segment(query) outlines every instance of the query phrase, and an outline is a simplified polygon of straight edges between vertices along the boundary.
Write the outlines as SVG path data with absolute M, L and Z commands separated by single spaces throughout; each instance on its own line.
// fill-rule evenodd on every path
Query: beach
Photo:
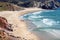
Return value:
M 40 40 L 40 38 L 39 38 L 34 34 L 32 32 L 28 31 L 27 25 L 25 21 L 20 19 L 19 16 L 26 14 L 30 12 L 33 12 L 43 10 L 39 8 L 26 8 L 25 10 L 17 11 L 4 11 L 0 12 L 0 16 L 5 17 L 8 21 L 11 25 L 12 23 L 12 26 L 13 32 L 9 32 L 8 30 L 9 35 L 14 35 L 16 37 L 21 37 L 22 40 L 26 40 L 24 39 L 29 40 Z M 19 40 L 20 40 L 20 39 L 19 38 Z
M 40 37 L 40 40 L 60 40 L 60 33 L 59 35 L 60 31 L 60 23 L 58 23 L 57 24 L 57 20 L 60 22 L 60 18 L 57 18 L 60 16 L 57 14 L 60 14 L 59 12 L 60 12 L 59 10 L 49 10 L 45 11 L 47 10 L 41 10 L 43 11 L 39 11 L 26 14 L 20 17 L 22 18 L 23 18 L 23 19 L 26 23 L 28 28 L 28 32 L 29 31 L 33 33 L 38 36 L 39 39 Z

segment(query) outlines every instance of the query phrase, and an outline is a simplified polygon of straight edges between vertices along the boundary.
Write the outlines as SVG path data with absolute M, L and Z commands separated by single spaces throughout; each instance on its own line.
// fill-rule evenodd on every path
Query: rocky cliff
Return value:
M 60 7 L 60 1 L 58 0 L 0 0 L 1 1 L 12 3 L 17 5 L 21 7 L 27 7 L 25 8 L 29 7 L 27 8 L 32 7 L 36 7 L 46 9 L 55 9 L 59 7 Z
M 59 7 L 60 7 L 60 2 L 53 0 L 45 0 L 47 1 L 41 0 L 43 1 L 35 0 L 37 1 L 33 0 L 35 1 L 30 1 L 22 3 L 21 2 L 17 4 L 20 6 L 25 7 L 36 7 L 46 9 L 55 9 Z

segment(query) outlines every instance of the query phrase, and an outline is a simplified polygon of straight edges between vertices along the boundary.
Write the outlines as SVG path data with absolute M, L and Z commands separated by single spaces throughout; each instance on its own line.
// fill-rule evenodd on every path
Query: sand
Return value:
M 18 17 L 25 14 L 26 14 L 30 12 L 33 12 L 38 11 L 43 9 L 37 8 L 26 8 L 25 10 L 17 11 L 4 11 L 0 12 L 0 16 L 5 17 L 8 21 L 11 25 L 12 23 L 12 26 L 13 32 L 9 32 L 10 35 L 13 35 L 17 37 L 21 37 L 22 39 L 23 40 L 27 39 L 28 40 L 39 40 L 39 39 L 36 35 L 32 33 L 27 30 L 27 24 L 23 21 L 25 20 L 22 20 Z

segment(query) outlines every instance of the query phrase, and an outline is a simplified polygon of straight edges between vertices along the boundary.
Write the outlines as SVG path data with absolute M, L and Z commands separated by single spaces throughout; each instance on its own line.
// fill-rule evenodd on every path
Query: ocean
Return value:
M 37 36 L 43 38 L 40 40 L 60 40 L 60 10 L 40 10 L 42 11 L 33 12 L 20 16 L 23 20 L 25 20 L 28 26 L 28 30 L 32 32 L 36 33 L 36 35 L 39 35 Z

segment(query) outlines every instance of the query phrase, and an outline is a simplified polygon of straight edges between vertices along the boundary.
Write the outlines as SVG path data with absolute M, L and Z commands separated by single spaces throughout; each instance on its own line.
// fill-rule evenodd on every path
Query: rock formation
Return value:
M 12 31 L 11 26 L 9 26 L 9 24 L 6 19 L 7 18 L 1 17 L 0 18 L 0 40 L 19 40 L 21 39 L 13 36 L 14 35 L 10 35 L 4 30 L 11 31 Z
M 2 2 L 6 2 L 15 4 L 21 7 L 27 8 L 28 6 L 28 8 L 31 7 L 36 7 L 46 9 L 55 9 L 59 7 L 60 7 L 60 1 L 58 0 L 0 0 Z M 13 8 L 12 10 L 14 10 Z M 18 9 L 19 9 L 19 8 L 18 7 Z
M 60 2 L 57 0 L 25 0 L 27 1 L 21 0 L 16 0 L 18 1 L 15 0 L 15 1 L 16 2 L 12 1 L 9 2 L 14 3 L 22 7 L 36 7 L 46 9 L 55 9 L 59 7 L 60 7 Z

